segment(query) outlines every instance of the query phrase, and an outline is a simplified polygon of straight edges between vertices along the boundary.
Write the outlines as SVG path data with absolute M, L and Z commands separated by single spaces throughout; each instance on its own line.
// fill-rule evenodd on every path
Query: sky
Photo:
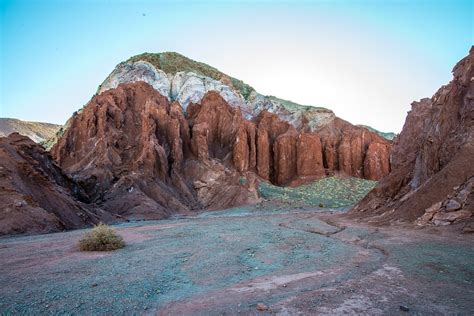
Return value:
M 118 63 L 143 52 L 175 51 L 195 60 L 204 62 L 251 85 L 259 92 L 307 105 L 322 106 L 333 110 L 338 116 L 355 124 L 366 124 L 383 131 L 400 132 L 412 101 L 432 96 L 440 86 L 450 81 L 452 67 L 468 53 L 474 42 L 474 1 L 439 0 L 359 1 L 124 1 L 16 1 L 0 0 L 0 116 L 63 124 L 74 112 L 88 102 L 100 84 Z

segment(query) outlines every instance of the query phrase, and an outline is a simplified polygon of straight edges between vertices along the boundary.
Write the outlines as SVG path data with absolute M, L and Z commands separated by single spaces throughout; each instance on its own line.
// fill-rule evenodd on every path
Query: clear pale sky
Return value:
M 432 96 L 441 85 L 448 83 L 454 64 L 467 54 L 474 41 L 474 1 L 375 1 L 276 1 L 205 1 L 0 1 L 0 72 L 0 117 L 11 117 L 28 120 L 64 123 L 73 112 L 87 103 L 99 85 L 118 63 L 133 55 L 145 52 L 175 51 L 213 66 L 252 85 L 257 91 L 304 104 L 328 107 L 335 111 L 337 115 L 355 124 L 367 124 L 384 131 L 400 131 L 412 101 Z

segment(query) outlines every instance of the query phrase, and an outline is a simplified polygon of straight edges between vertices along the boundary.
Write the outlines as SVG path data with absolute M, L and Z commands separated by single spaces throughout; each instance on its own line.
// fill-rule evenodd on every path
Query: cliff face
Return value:
M 219 97 L 220 103 L 212 102 L 218 95 L 212 94 L 204 100 L 200 111 L 190 112 L 191 126 L 185 117 L 179 103 L 171 102 L 145 82 L 137 82 L 123 85 L 94 97 L 81 113 L 74 117 L 64 135 L 52 149 L 52 153 L 58 163 L 85 191 L 87 202 L 94 202 L 110 213 L 137 219 L 160 219 L 175 213 L 187 213 L 191 210 L 219 208 L 251 202 L 257 199 L 254 182 L 248 181 L 244 186 L 239 183 L 240 175 L 235 169 L 227 168 L 226 159 L 231 159 L 234 132 L 237 124 L 231 125 L 233 120 L 243 119 Z
M 355 127 L 341 120 L 336 120 L 337 125 L 327 127 L 321 134 L 297 130 L 294 126 L 277 115 L 264 110 L 252 120 L 246 119 L 240 108 L 230 105 L 218 91 L 208 91 L 198 103 L 190 103 L 185 114 L 177 101 L 172 102 L 147 83 L 140 81 L 122 84 L 95 96 L 83 110 L 71 119 L 63 136 L 52 150 L 53 157 L 63 169 L 85 191 L 84 200 L 96 204 L 108 212 L 130 218 L 163 218 L 175 213 L 187 213 L 191 210 L 221 208 L 257 201 L 256 182 L 257 176 L 278 185 L 296 185 L 323 176 L 328 172 L 340 172 L 361 177 L 377 178 L 388 172 L 388 154 L 389 142 L 379 136 L 364 129 Z
M 408 115 L 402 132 L 395 140 L 391 158 L 391 172 L 379 182 L 376 188 L 353 209 L 352 213 L 361 216 L 374 217 L 374 221 L 386 222 L 398 219 L 412 221 L 417 220 L 418 224 L 446 225 L 470 218 L 474 210 L 472 182 L 474 175 L 474 50 L 472 47 L 469 55 L 458 63 L 453 70 L 453 79 L 448 85 L 441 87 L 431 99 L 424 99 L 419 102 L 414 102 Z
M 14 133 L 7 137 L 0 137 L 0 235 L 20 233 L 42 233 L 74 228 L 78 228 L 101 221 L 109 221 L 114 218 L 100 210 L 91 208 L 82 203 L 76 201 L 75 192 L 79 193 L 80 189 L 62 173 L 60 169 L 53 161 L 48 152 L 25 136 Z
M 171 102 L 176 101 L 180 104 L 185 114 L 189 111 L 188 107 L 192 104 L 201 104 L 204 96 L 213 91 L 219 94 L 224 101 L 234 109 L 238 109 L 244 119 L 254 122 L 258 127 L 263 116 L 262 130 L 256 129 L 255 139 L 257 144 L 261 143 L 265 148 L 255 155 L 262 158 L 257 164 L 262 171 L 261 176 L 277 184 L 297 184 L 302 181 L 292 182 L 293 178 L 305 174 L 309 177 L 326 174 L 320 170 L 320 160 L 327 173 L 340 173 L 374 180 L 378 180 L 390 170 L 389 154 L 391 142 L 362 126 L 355 126 L 336 117 L 333 112 L 325 108 L 301 105 L 272 96 L 261 95 L 251 87 L 241 81 L 231 77 L 208 65 L 194 61 L 176 53 L 164 53 L 150 54 L 146 53 L 132 57 L 127 61 L 119 64 L 100 86 L 98 94 L 117 87 L 121 84 L 144 81 L 149 84 L 157 91 Z M 264 127 L 271 123 L 267 116 L 273 116 L 272 120 L 280 120 L 280 129 L 271 131 L 269 136 Z M 294 136 L 301 133 L 316 134 L 320 136 L 320 141 L 302 137 L 303 143 L 295 141 Z M 285 165 L 274 164 L 273 152 L 279 157 L 292 160 Z M 309 141 L 309 145 L 317 152 L 312 154 L 310 150 L 303 154 L 304 140 Z M 279 155 L 282 147 L 292 152 L 289 157 Z M 307 164 L 316 164 L 303 171 L 301 165 L 303 161 Z M 282 171 L 286 175 L 275 175 L 275 167 Z M 276 137 L 288 130 L 288 134 L 277 141 Z M 240 133 L 253 137 L 245 127 Z M 300 174 L 296 174 L 296 164 L 300 165 Z M 299 145 L 299 154 L 296 151 L 295 145 Z M 270 157 L 264 157 L 268 150 Z M 298 155 L 299 163 L 295 162 Z M 267 158 L 269 162 L 262 162 Z M 241 148 L 246 144 L 241 143 Z M 309 162 L 307 156 L 311 156 Z

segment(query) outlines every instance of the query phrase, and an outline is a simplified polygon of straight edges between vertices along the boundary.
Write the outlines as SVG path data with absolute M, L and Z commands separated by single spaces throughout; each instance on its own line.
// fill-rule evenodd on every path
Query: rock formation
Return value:
M 98 205 L 108 212 L 133 219 L 159 219 L 178 213 L 186 214 L 191 210 L 222 208 L 238 204 L 249 203 L 257 199 L 255 184 L 251 175 L 244 185 L 239 182 L 241 175 L 227 163 L 231 160 L 235 133 L 243 120 L 239 113 L 228 105 L 217 93 L 209 93 L 198 106 L 191 103 L 187 120 L 178 102 L 170 102 L 150 85 L 142 82 L 121 85 L 94 97 L 84 109 L 73 118 L 63 136 L 52 150 L 53 156 L 66 173 L 85 190 L 85 200 Z
M 152 54 L 147 53 L 131 57 L 128 61 L 119 64 L 101 85 L 98 94 L 117 87 L 121 84 L 141 81 L 146 82 L 169 100 L 178 102 L 186 113 L 190 104 L 201 104 L 204 97 L 209 91 L 215 91 L 233 108 L 238 109 L 244 118 L 255 123 L 255 127 L 246 126 L 241 128 L 239 142 L 235 154 L 237 161 L 247 154 L 256 155 L 249 162 L 241 160 L 242 165 L 235 165 L 239 171 L 252 169 L 254 161 L 261 177 L 279 185 L 288 184 L 298 185 L 304 179 L 309 180 L 327 173 L 339 173 L 376 180 L 390 171 L 389 154 L 391 143 L 373 131 L 361 126 L 355 126 L 336 117 L 333 112 L 325 108 L 301 105 L 272 96 L 263 96 L 248 85 L 237 79 L 231 77 L 208 65 L 194 61 L 176 53 L 164 53 Z M 321 136 L 319 140 L 303 136 L 299 143 L 294 138 L 301 133 L 316 134 Z M 246 149 L 245 137 L 253 137 L 257 140 L 247 144 L 254 147 Z M 196 128 L 197 138 L 205 127 L 201 125 Z M 314 149 L 305 149 L 306 141 Z M 255 128 L 255 135 L 248 128 Z M 284 132 L 289 132 L 284 136 L 279 137 Z M 321 146 L 322 153 L 311 151 L 318 151 Z M 277 156 L 277 164 L 272 154 Z M 296 162 L 298 156 L 298 172 Z M 267 125 L 272 128 L 267 131 Z M 275 123 L 274 127 L 269 126 Z
M 401 134 L 396 138 L 391 157 L 391 173 L 382 179 L 374 190 L 369 193 L 351 212 L 356 216 L 371 217 L 374 222 L 386 222 L 402 220 L 415 221 L 420 224 L 446 225 L 471 218 L 474 211 L 473 195 L 474 159 L 474 48 L 471 48 L 469 55 L 458 63 L 453 70 L 453 79 L 448 85 L 441 87 L 431 99 L 424 99 L 419 102 L 414 102 L 407 118 Z
M 54 162 L 48 152 L 25 136 L 14 133 L 7 137 L 0 137 L 0 235 L 6 234 L 29 233 L 43 233 L 83 227 L 89 224 L 113 220 L 112 216 L 98 209 L 93 209 L 83 203 L 77 202 L 73 192 L 79 193 L 80 189 L 62 173 L 60 169 Z
M 87 106 L 68 122 L 64 135 L 52 150 L 53 155 L 65 172 L 85 190 L 87 201 L 95 203 L 109 212 L 130 218 L 162 218 L 175 213 L 187 213 L 191 210 L 225 207 L 256 200 L 255 182 L 258 177 L 278 185 L 297 185 L 328 174 L 339 173 L 371 179 L 378 179 L 389 171 L 389 141 L 361 127 L 356 127 L 335 117 L 334 113 L 327 109 L 303 106 L 273 97 L 262 96 L 249 86 L 207 65 L 193 61 L 175 53 L 138 55 L 118 65 L 99 88 L 98 93 Z
M 111 213 L 134 219 L 158 219 L 177 213 L 187 213 L 191 210 L 228 207 L 257 200 L 255 176 L 279 185 L 294 185 L 326 175 L 326 168 L 355 176 L 380 177 L 388 164 L 388 152 L 370 148 L 375 145 L 389 148 L 389 142 L 363 128 L 358 128 L 338 119 L 336 135 L 325 135 L 322 142 L 318 134 L 300 131 L 277 115 L 264 110 L 253 120 L 246 120 L 239 107 L 231 106 L 218 91 L 207 92 L 199 103 L 190 103 L 185 114 L 177 101 L 172 102 L 147 83 L 138 81 L 133 83 L 126 83 L 95 96 L 83 110 L 70 120 L 63 136 L 52 150 L 53 155 L 66 174 L 84 189 L 84 200 L 93 203 Z M 331 143 L 337 156 L 334 161 L 345 161 L 349 168 L 339 168 L 345 164 L 325 166 L 326 148 L 323 143 Z M 370 173 L 364 173 L 364 161 L 368 164 Z M 385 160 L 381 162 L 377 160 L 380 155 L 385 155 Z M 354 140 L 348 144 L 343 143 L 345 138 Z M 353 161 L 358 161 L 357 167 L 352 168 Z
M 65 175 L 66 186 L 81 203 L 71 207 L 72 211 L 85 205 L 91 214 L 109 214 L 104 220 L 111 221 L 117 218 L 134 219 L 162 219 L 174 214 L 188 214 L 192 211 L 225 208 L 258 201 L 257 187 L 258 181 L 268 181 L 274 184 L 295 186 L 328 175 L 339 174 L 377 180 L 390 171 L 389 154 L 391 142 L 366 128 L 355 126 L 336 117 L 332 111 L 322 108 L 304 106 L 274 97 L 261 95 L 248 85 L 207 65 L 195 62 L 176 53 L 138 55 L 117 66 L 100 87 L 88 104 L 72 116 L 57 135 L 57 141 L 50 152 Z M 64 228 L 78 227 L 79 223 L 65 223 Z M 71 193 L 67 192 L 61 199 L 71 200 Z M 96 217 L 92 217 L 85 223 L 92 223 Z
M 362 127 L 355 126 L 336 117 L 332 122 L 321 129 L 318 132 L 322 140 L 323 148 L 323 154 L 325 165 L 329 170 L 340 171 L 348 175 L 374 180 L 378 180 L 390 171 L 390 163 L 389 159 L 391 146 L 391 143 L 384 138 Z

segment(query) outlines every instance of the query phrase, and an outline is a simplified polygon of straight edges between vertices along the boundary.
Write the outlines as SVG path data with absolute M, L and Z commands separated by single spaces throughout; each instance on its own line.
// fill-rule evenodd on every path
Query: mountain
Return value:
M 0 137 L 8 136 L 10 134 L 16 132 L 20 134 L 28 137 L 37 143 L 41 143 L 46 141 L 54 137 L 56 133 L 61 129 L 61 125 L 47 123 L 35 122 L 24 121 L 16 119 L 8 118 L 0 118 Z
M 123 83 L 142 81 L 149 84 L 162 95 L 167 97 L 169 101 L 178 101 L 186 115 L 188 105 L 192 103 L 198 104 L 208 91 L 217 91 L 224 100 L 233 108 L 238 108 L 244 118 L 251 121 L 256 121 L 261 113 L 270 113 L 274 114 L 283 121 L 287 122 L 299 133 L 308 133 L 325 134 L 322 145 L 324 169 L 329 173 L 342 171 L 346 174 L 376 180 L 389 171 L 389 161 L 388 154 L 391 144 L 365 128 L 353 125 L 336 117 L 332 111 L 325 108 L 301 105 L 272 96 L 265 96 L 260 94 L 247 84 L 239 80 L 229 76 L 206 64 L 194 61 L 177 53 L 166 52 L 153 54 L 147 53 L 135 56 L 119 64 L 99 87 L 97 94 L 117 87 Z M 379 167 L 376 173 L 365 168 L 373 154 L 366 154 L 373 141 L 371 151 L 381 151 Z
M 52 155 L 67 175 L 83 188 L 89 203 L 94 203 L 108 212 L 133 219 L 163 218 L 176 213 L 187 213 L 191 211 L 223 208 L 258 201 L 256 189 L 258 181 L 268 181 L 277 185 L 297 185 L 334 173 L 376 180 L 390 171 L 389 156 L 391 143 L 377 134 L 339 119 L 328 109 L 300 105 L 272 96 L 263 96 L 248 85 L 213 68 L 175 53 L 140 54 L 118 65 L 99 87 L 97 93 L 86 106 L 69 120 L 63 135 L 52 149 Z
M 339 118 L 329 109 L 301 105 L 272 96 L 263 96 L 250 86 L 211 67 L 175 53 L 140 54 L 118 65 L 99 87 L 97 92 L 83 108 L 76 112 L 55 135 L 56 142 L 50 154 L 17 134 L 2 139 L 8 164 L 3 168 L 18 177 L 4 178 L 6 187 L 16 194 L 13 201 L 5 195 L 0 204 L 8 206 L 2 212 L 0 222 L 6 227 L 3 232 L 26 232 L 51 231 L 81 227 L 98 221 L 113 222 L 125 219 L 137 220 L 166 218 L 175 214 L 190 214 L 195 211 L 227 208 L 259 201 L 258 185 L 262 180 L 279 186 L 297 186 L 328 175 L 344 175 L 376 180 L 389 173 L 391 142 L 366 128 L 355 126 Z M 20 213 L 31 208 L 37 210 L 22 223 Z M 12 222 L 9 218 L 19 219 Z
M 379 182 L 375 189 L 368 194 L 351 212 L 356 216 L 367 217 L 372 221 L 382 223 L 394 221 L 415 221 L 420 225 L 447 225 L 460 222 L 462 224 L 473 219 L 474 207 L 474 58 L 474 47 L 472 47 L 468 56 L 461 60 L 453 69 L 453 78 L 450 83 L 440 88 L 432 98 L 412 103 L 412 108 L 407 117 L 402 131 L 395 141 L 391 157 L 391 172 Z
M 255 89 L 240 80 L 233 78 L 206 64 L 194 61 L 177 53 L 170 52 L 152 54 L 146 53 L 132 57 L 125 62 L 119 64 L 103 83 L 99 86 L 98 94 L 112 88 L 116 88 L 119 84 L 128 82 L 143 81 L 151 85 L 161 94 L 174 101 L 178 101 L 185 111 L 189 103 L 198 103 L 208 91 L 217 91 L 231 106 L 240 108 L 244 116 L 248 119 L 255 118 L 261 111 L 266 110 L 291 123 L 295 128 L 307 131 L 313 131 L 331 121 L 335 116 L 333 112 L 327 109 L 319 107 L 305 106 L 271 96 L 264 96 L 255 91 Z

